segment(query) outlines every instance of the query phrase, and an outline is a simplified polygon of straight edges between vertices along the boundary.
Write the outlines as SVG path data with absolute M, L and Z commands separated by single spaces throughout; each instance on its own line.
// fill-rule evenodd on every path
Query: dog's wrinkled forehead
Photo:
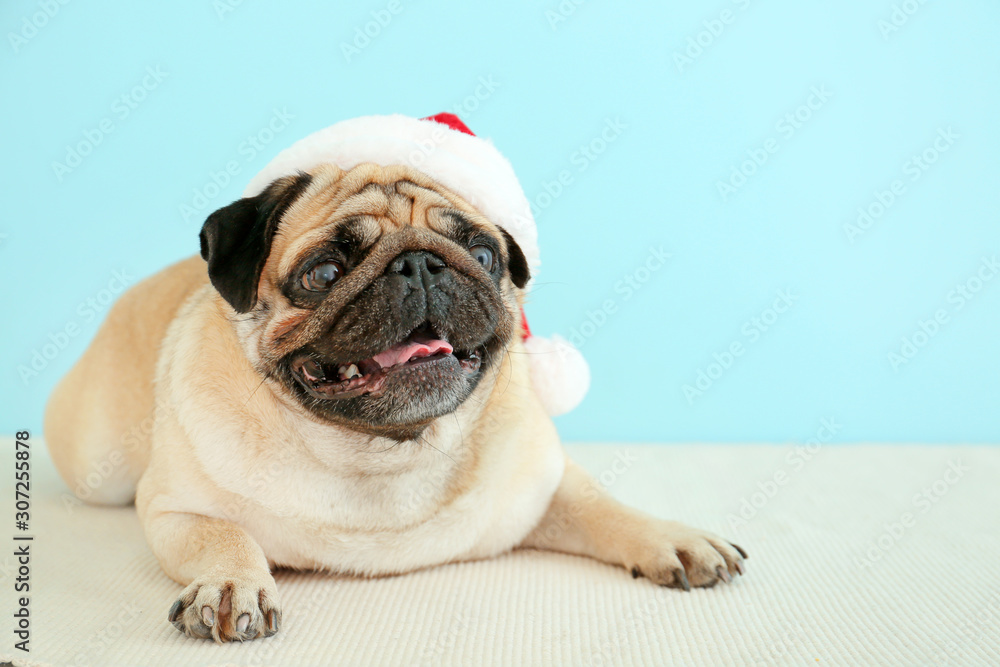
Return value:
M 274 240 L 271 256 L 278 261 L 271 266 L 276 278 L 292 271 L 298 261 L 314 247 L 326 241 L 333 235 L 350 240 L 356 247 L 365 248 L 374 244 L 384 235 L 412 228 L 429 230 L 448 237 L 459 237 L 479 231 L 499 237 L 499 229 L 463 200 L 414 169 L 403 166 L 384 167 L 365 163 L 346 172 L 330 165 L 323 165 L 311 171 L 312 180 L 309 185 L 283 215 L 281 225 Z
M 201 255 L 207 263 L 209 278 L 221 297 L 239 314 L 273 305 L 276 291 L 293 279 L 294 268 L 316 260 L 315 253 L 330 252 L 332 247 L 346 247 L 345 265 L 347 279 L 337 284 L 351 285 L 381 266 L 383 271 L 391 259 L 404 251 L 423 250 L 435 255 L 453 270 L 464 271 L 477 280 L 486 279 L 481 260 L 472 260 L 473 241 L 484 241 L 490 248 L 476 257 L 490 257 L 490 278 L 501 290 L 501 277 L 508 277 L 515 287 L 524 289 L 531 276 L 525 257 L 511 235 L 477 212 L 471 205 L 414 168 L 361 164 L 346 172 L 329 164 L 277 179 L 259 194 L 239 200 L 210 214 L 200 232 Z M 492 271 L 494 266 L 502 267 L 503 272 Z

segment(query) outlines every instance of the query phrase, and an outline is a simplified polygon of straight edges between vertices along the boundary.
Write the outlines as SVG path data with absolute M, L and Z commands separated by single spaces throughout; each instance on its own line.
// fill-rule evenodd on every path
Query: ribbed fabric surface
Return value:
M 181 588 L 164 575 L 147 547 L 133 508 L 111 509 L 73 505 L 37 439 L 32 442 L 32 630 L 30 655 L 14 650 L 11 623 L 14 595 L 12 463 L 4 463 L 1 515 L 11 523 L 0 558 L 0 662 L 13 659 L 15 665 L 272 666 L 385 665 L 1000 665 L 1000 448 L 862 445 L 822 447 L 805 457 L 790 446 L 570 445 L 570 454 L 606 484 L 618 499 L 660 516 L 681 520 L 726 536 L 750 552 L 747 575 L 728 585 L 686 593 L 659 588 L 616 568 L 572 556 L 525 551 L 489 561 L 449 565 L 394 578 L 361 581 L 310 573 L 279 572 L 276 576 L 284 614 L 281 632 L 271 639 L 222 646 L 181 636 L 165 618 Z M 2 442 L 5 461 L 13 462 L 11 440 Z

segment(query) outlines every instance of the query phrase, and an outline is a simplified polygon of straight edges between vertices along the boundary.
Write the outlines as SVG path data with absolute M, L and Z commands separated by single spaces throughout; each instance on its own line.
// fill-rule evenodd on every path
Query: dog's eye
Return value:
M 304 274 L 301 280 L 302 286 L 307 290 L 316 292 L 329 290 L 333 285 L 343 274 L 343 268 L 339 263 L 332 261 L 325 261 L 317 264 Z
M 482 265 L 487 272 L 492 272 L 494 265 L 494 254 L 491 248 L 484 245 L 472 246 L 469 251 L 473 258 Z

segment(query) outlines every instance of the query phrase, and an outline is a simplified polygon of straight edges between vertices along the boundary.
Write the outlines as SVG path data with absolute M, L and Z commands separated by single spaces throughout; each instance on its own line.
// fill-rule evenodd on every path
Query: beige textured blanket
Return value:
M 163 574 L 145 544 L 134 510 L 94 508 L 73 503 L 36 438 L 33 443 L 30 654 L 14 649 L 15 578 L 12 441 L 0 443 L 3 454 L 0 568 L 0 662 L 13 660 L 16 665 L 282 666 L 387 664 L 666 665 L 859 665 L 1000 664 L 1000 448 L 907 446 L 824 446 L 810 450 L 791 446 L 582 445 L 569 447 L 573 456 L 625 502 L 723 534 L 749 550 L 748 575 L 731 584 L 687 593 L 658 588 L 621 570 L 581 558 L 540 552 L 518 552 L 496 560 L 445 566 L 401 577 L 365 581 L 291 572 L 276 575 L 285 613 L 281 632 L 272 639 L 222 646 L 181 636 L 165 619 L 180 588 Z

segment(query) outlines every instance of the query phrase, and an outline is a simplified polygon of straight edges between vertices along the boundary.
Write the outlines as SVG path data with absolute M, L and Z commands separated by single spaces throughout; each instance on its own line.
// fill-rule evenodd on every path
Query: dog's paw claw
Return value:
M 280 611 L 273 609 L 268 612 L 266 619 L 267 621 L 267 628 L 266 626 L 265 636 L 272 636 L 278 632 L 280 624 Z
M 278 631 L 280 612 L 277 606 L 277 596 L 273 579 L 268 572 L 266 579 L 262 574 L 239 577 L 205 575 L 198 578 L 188 586 L 169 611 L 168 618 L 177 629 L 191 637 L 211 638 L 218 642 L 238 641 L 271 636 Z
M 168 613 L 168 620 L 173 624 L 177 625 L 178 620 L 182 611 L 183 611 L 185 605 L 181 599 L 177 599 L 173 604 L 170 609 Z
M 686 591 L 691 591 L 691 586 L 686 571 L 683 569 L 679 569 L 674 571 L 674 579 L 676 586 Z
M 733 582 L 735 575 L 745 574 L 744 556 L 746 552 L 714 535 L 675 522 L 657 521 L 642 532 L 642 539 L 634 542 L 626 549 L 625 569 L 630 569 L 635 578 L 639 572 L 656 584 L 688 591 L 694 588 L 709 588 L 721 581 L 728 584 Z
M 740 555 L 744 559 L 748 559 L 748 555 L 746 551 L 738 545 L 733 543 L 729 543 Z

